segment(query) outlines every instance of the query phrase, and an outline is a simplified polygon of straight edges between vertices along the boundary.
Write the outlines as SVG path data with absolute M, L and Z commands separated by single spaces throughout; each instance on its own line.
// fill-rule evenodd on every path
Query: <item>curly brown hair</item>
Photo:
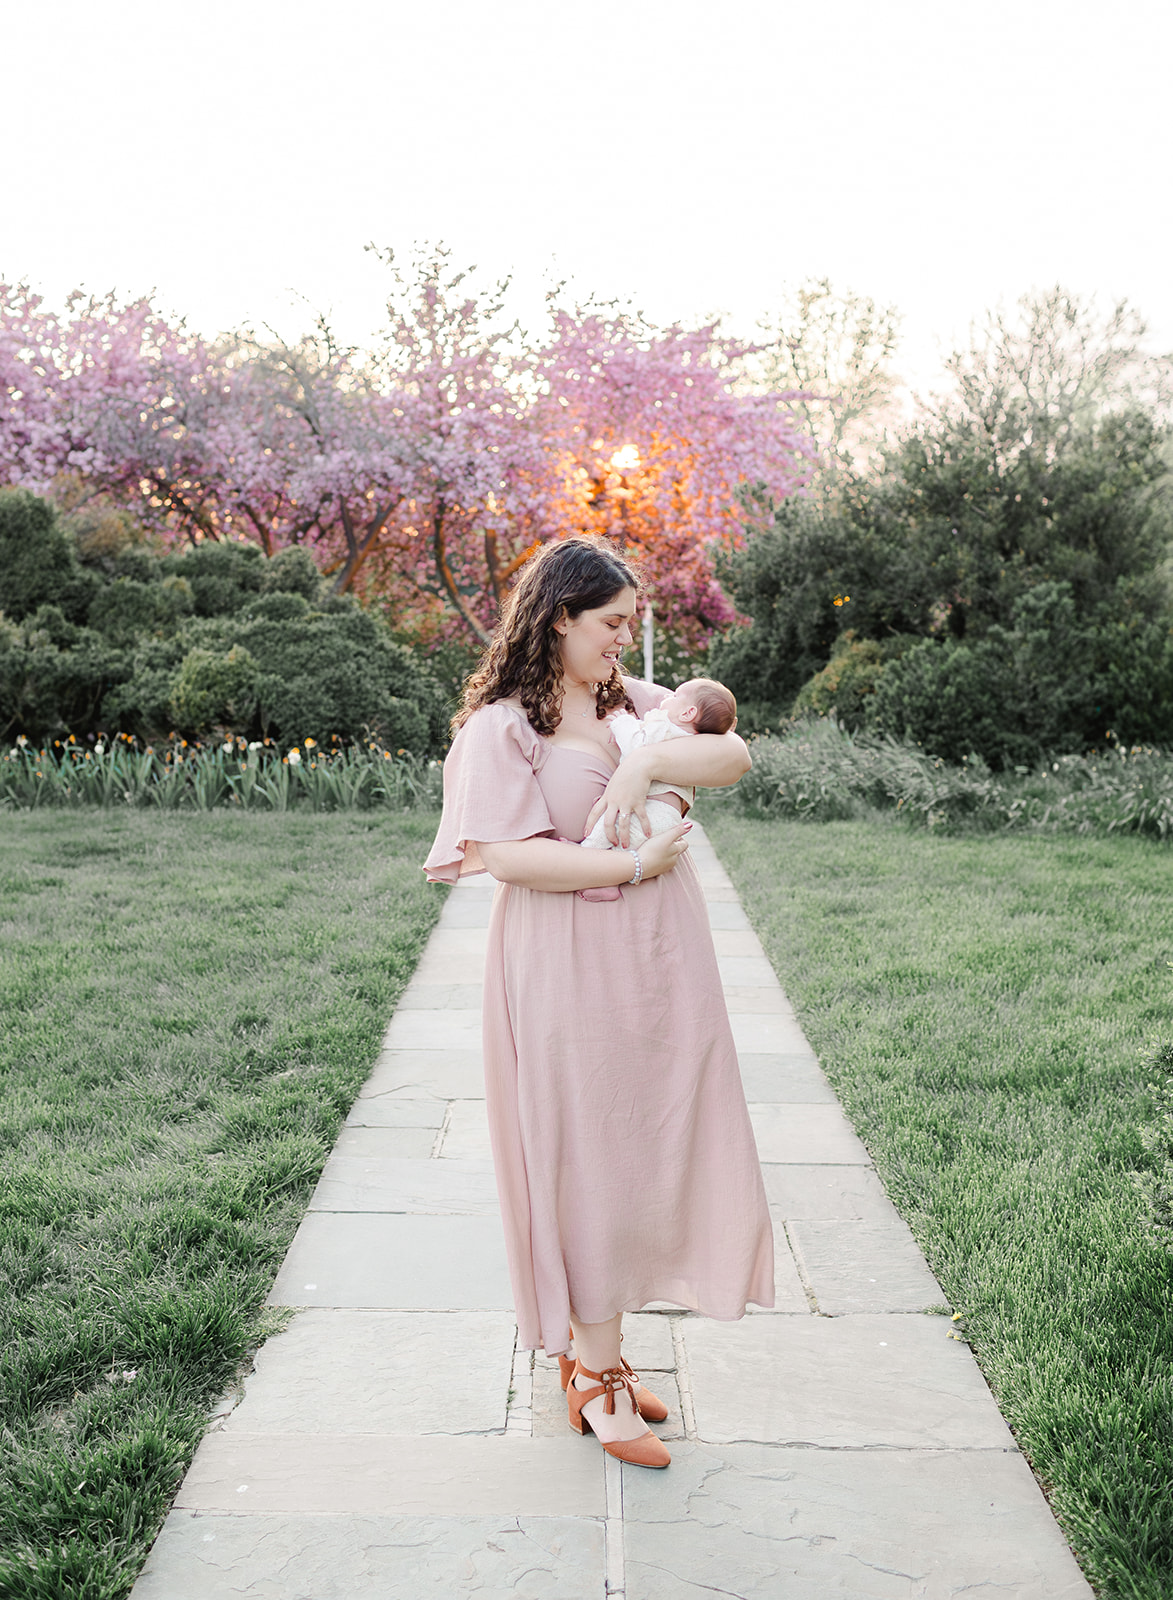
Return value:
M 641 589 L 638 572 L 603 537 L 578 535 L 545 544 L 522 568 L 517 583 L 508 598 L 483 661 L 466 682 L 462 703 L 451 723 L 455 732 L 479 707 L 512 697 L 519 699 L 534 730 L 545 737 L 553 733 L 561 720 L 562 662 L 555 622 L 607 605 L 623 588 Z M 634 711 L 617 664 L 608 679 L 596 686 L 596 714 L 599 720 L 618 705 Z

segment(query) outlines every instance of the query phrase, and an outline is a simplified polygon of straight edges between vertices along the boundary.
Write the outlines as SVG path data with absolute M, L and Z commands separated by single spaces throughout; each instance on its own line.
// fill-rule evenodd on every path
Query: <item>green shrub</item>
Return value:
M 921 745 L 954 763 L 973 751 L 991 764 L 1015 763 L 1026 753 L 1005 724 L 1002 707 L 1012 686 L 1007 662 L 995 645 L 985 640 L 971 647 L 951 640 L 924 639 L 916 643 L 886 670 L 875 686 L 871 709 L 873 726 L 895 738 Z
M 816 821 L 841 820 L 871 809 L 892 809 L 909 820 L 933 828 L 1002 829 L 1103 834 L 1122 831 L 1173 840 L 1173 755 L 1144 747 L 1111 749 L 1095 756 L 1068 755 L 1005 774 L 995 773 L 975 754 L 956 766 L 912 743 L 868 732 L 853 734 L 830 718 L 801 721 L 783 735 L 753 740 L 751 769 L 735 788 L 717 796 L 717 801 L 761 815 Z
M 81 567 L 71 540 L 50 503 L 22 489 L 0 488 L 0 611 L 17 622 L 34 613 L 41 605 L 55 605 L 71 621 L 82 621 L 98 585 L 98 578 Z
M 791 714 L 796 717 L 812 714 L 825 717 L 833 714 L 841 725 L 854 730 L 867 726 L 877 684 L 888 663 L 896 659 L 916 641 L 906 636 L 898 636 L 883 642 L 857 638 L 854 630 L 848 630 L 836 641 L 831 660 L 803 686 L 794 702 Z
M 162 581 L 147 582 L 127 577 L 120 577 L 99 589 L 89 607 L 88 624 L 113 644 L 129 649 L 140 635 L 173 631 L 182 617 L 191 613 L 193 606 L 192 589 L 185 579 L 175 577 Z
M 195 614 L 201 617 L 232 615 L 241 610 L 250 599 L 260 594 L 264 585 L 266 558 L 259 547 L 242 543 L 229 544 L 206 540 L 183 553 L 167 557 L 162 564 L 165 572 L 186 578 L 191 588 Z
M 121 732 L 156 740 L 175 730 L 192 740 L 215 731 L 284 741 L 375 738 L 425 757 L 440 751 L 447 739 L 447 696 L 417 654 L 393 640 L 387 625 L 348 597 L 329 593 L 308 552 L 294 547 L 268 559 L 252 545 L 204 543 L 184 553 L 157 557 L 120 522 L 110 530 L 99 520 L 91 530 L 94 566 L 83 570 L 50 506 L 29 494 L 0 494 L 0 550 L 6 536 L 17 555 L 9 588 L 11 621 L 0 632 L 0 738 L 23 735 L 37 744 L 63 736 Z M 40 588 L 86 600 L 77 616 L 58 603 L 27 608 Z
M 258 673 L 255 660 L 245 647 L 233 646 L 223 656 L 199 647 L 190 650 L 171 680 L 169 707 L 171 723 L 178 732 L 196 734 L 217 725 L 233 728 L 246 728 L 251 725 L 258 699 Z
M 128 657 L 93 630 L 72 624 L 57 606 L 44 605 L 18 624 L 0 618 L 0 739 L 13 738 L 22 733 L 39 741 L 77 729 L 80 733 L 90 730 L 98 719 L 100 707 L 113 688 L 129 674 Z
M 992 767 L 1030 766 L 1049 756 L 1078 753 L 1115 740 L 1125 745 L 1173 743 L 1173 637 L 1168 620 L 1128 615 L 1126 590 L 1096 618 L 1079 617 L 1070 583 L 1044 582 L 1023 593 L 1013 606 L 1010 627 L 994 626 L 976 641 L 924 640 L 913 645 L 887 667 L 876 683 L 868 720 L 876 730 L 915 742 L 953 762 L 975 751 Z
M 291 546 L 278 551 L 267 563 L 263 573 L 262 586 L 266 593 L 282 592 L 299 595 L 309 602 L 316 602 L 321 598 L 325 587 L 320 573 L 309 552 L 301 547 Z

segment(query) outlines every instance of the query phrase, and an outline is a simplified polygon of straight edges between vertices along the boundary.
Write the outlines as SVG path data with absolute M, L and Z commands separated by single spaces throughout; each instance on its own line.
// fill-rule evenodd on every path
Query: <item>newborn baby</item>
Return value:
M 642 719 L 621 710 L 609 719 L 611 733 L 624 758 L 634 750 L 670 739 L 701 733 L 726 733 L 736 726 L 736 700 L 730 691 L 716 681 L 702 678 L 687 681 Z M 686 808 L 693 804 L 695 789 L 654 781 L 650 786 L 645 807 L 651 834 L 661 834 L 679 823 Z M 602 817 L 582 842 L 585 848 L 614 849 L 605 833 Z M 619 888 L 608 887 L 578 891 L 582 898 L 593 901 L 619 899 Z M 648 837 L 635 814 L 629 820 L 630 849 L 637 849 Z

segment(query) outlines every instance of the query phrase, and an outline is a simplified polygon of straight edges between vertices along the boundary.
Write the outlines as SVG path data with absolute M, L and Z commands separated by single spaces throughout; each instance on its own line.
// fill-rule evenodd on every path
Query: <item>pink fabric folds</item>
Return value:
M 546 753 L 545 744 L 532 728 L 521 705 L 501 702 L 478 709 L 458 732 L 444 763 L 444 804 L 440 828 L 424 867 L 430 881 L 456 882 L 459 877 L 485 871 L 474 841 L 497 842 L 523 839 L 554 832 L 537 774 Z

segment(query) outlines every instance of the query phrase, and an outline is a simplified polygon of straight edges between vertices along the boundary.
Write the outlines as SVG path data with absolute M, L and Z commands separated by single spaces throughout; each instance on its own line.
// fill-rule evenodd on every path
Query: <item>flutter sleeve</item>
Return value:
M 480 707 L 457 732 L 443 766 L 443 809 L 438 834 L 423 868 L 429 880 L 453 883 L 461 876 L 486 872 L 475 843 L 512 841 L 555 832 L 536 773 L 544 751 L 523 710 L 502 702 Z

